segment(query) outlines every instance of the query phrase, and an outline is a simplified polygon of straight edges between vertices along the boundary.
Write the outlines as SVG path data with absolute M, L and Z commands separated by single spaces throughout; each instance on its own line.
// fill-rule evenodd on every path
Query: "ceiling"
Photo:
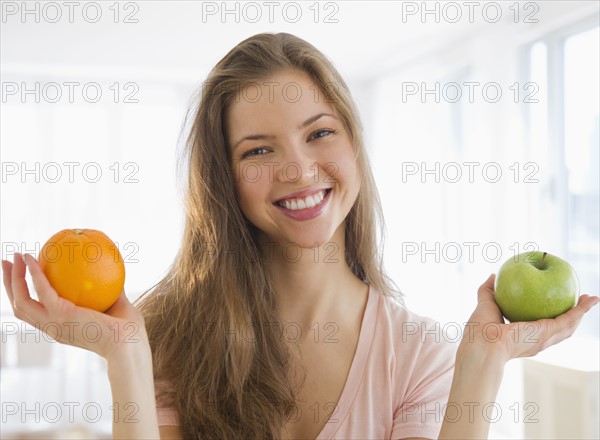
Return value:
M 390 58 L 400 59 L 433 44 L 475 38 L 482 32 L 493 31 L 499 27 L 483 20 L 481 10 L 475 9 L 473 23 L 469 22 L 468 11 L 463 2 L 450 2 L 461 6 L 462 17 L 456 24 L 442 19 L 437 24 L 433 15 L 426 16 L 427 23 L 423 23 L 420 14 L 408 15 L 410 8 L 421 7 L 422 2 L 373 1 L 313 2 L 277 2 L 270 21 L 268 2 L 227 2 L 226 8 L 239 8 L 239 23 L 234 13 L 221 18 L 222 2 L 166 1 L 120 2 L 119 22 L 114 24 L 114 9 L 109 9 L 114 2 L 100 2 L 102 15 L 96 23 L 85 21 L 82 9 L 88 2 L 78 2 L 79 6 L 73 10 L 73 23 L 69 22 L 69 9 L 59 2 L 61 16 L 56 23 L 49 23 L 44 17 L 54 21 L 59 11 L 50 7 L 44 11 L 40 9 L 40 22 L 36 23 L 34 13 L 22 17 L 20 11 L 5 10 L 7 3 L 22 7 L 22 2 L 4 2 L 1 33 L 0 59 L 3 74 L 34 72 L 93 72 L 99 75 L 126 71 L 141 76 L 192 81 L 209 70 L 221 57 L 237 43 L 251 35 L 262 32 L 289 32 L 306 39 L 330 57 L 344 76 L 357 79 L 367 77 L 373 66 Z M 541 20 L 585 8 L 596 2 L 553 1 L 536 3 L 541 7 L 536 16 Z M 503 21 L 512 20 L 509 2 L 502 2 L 503 6 Z M 131 12 L 138 23 L 124 23 L 125 16 Z M 92 21 L 97 10 L 88 8 L 85 16 Z M 302 15 L 296 23 L 291 23 L 297 9 L 298 4 Z M 445 8 L 444 2 L 428 2 L 429 7 Z M 254 24 L 243 18 L 252 20 L 259 10 L 262 17 Z M 326 23 L 325 16 L 329 14 L 338 23 Z M 446 17 L 454 16 L 456 9 L 446 9 Z M 319 9 L 318 23 L 314 22 L 315 9 Z M 283 10 L 285 5 L 288 19 L 284 19 Z

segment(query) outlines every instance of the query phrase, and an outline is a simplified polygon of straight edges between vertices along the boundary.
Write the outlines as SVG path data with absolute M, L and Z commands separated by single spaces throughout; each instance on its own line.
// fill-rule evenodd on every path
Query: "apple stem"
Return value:
M 537 264 L 536 265 L 537 268 L 541 270 L 544 270 L 544 266 L 543 262 L 545 257 L 547 254 L 547 252 L 544 252 L 541 258 Z

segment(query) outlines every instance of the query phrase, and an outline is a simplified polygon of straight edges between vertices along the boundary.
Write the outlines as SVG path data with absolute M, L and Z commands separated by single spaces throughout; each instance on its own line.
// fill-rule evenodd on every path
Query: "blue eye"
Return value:
M 324 128 L 318 130 L 314 132 L 310 135 L 308 140 L 324 138 L 332 134 L 337 133 L 337 130 L 329 128 Z M 241 156 L 241 159 L 246 159 L 244 158 L 259 156 L 266 153 L 258 153 L 262 151 L 268 152 L 268 148 L 264 147 L 258 147 L 248 151 Z
M 250 150 L 242 155 L 242 158 L 250 157 L 259 155 L 261 155 L 256 153 L 257 151 L 266 150 L 268 150 L 267 149 L 263 147 L 258 147 L 260 148 L 255 148 L 251 150 Z
M 328 128 L 324 128 L 316 131 L 312 134 L 311 134 L 310 138 L 321 138 L 326 137 L 337 132 L 337 130 L 332 129 Z M 321 133 L 325 133 L 325 135 L 320 135 L 318 136 L 316 135 Z

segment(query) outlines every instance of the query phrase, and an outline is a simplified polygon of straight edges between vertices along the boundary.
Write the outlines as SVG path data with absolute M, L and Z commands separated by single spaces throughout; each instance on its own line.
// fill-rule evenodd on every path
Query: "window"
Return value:
M 599 146 L 599 26 L 569 29 L 563 33 L 552 34 L 532 45 L 529 51 L 529 80 L 536 83 L 539 88 L 540 105 L 530 106 L 528 117 L 530 156 L 534 158 L 544 176 L 540 181 L 544 182 L 533 197 L 532 218 L 544 231 L 543 237 L 559 237 L 558 252 L 574 266 L 579 278 L 581 293 L 597 294 L 600 289 L 598 260 L 600 255 L 600 245 Z M 598 310 L 594 309 L 583 321 L 579 332 L 597 337 L 599 330 Z
M 599 26 L 566 38 L 564 45 L 564 88 L 563 92 L 564 106 L 564 169 L 566 176 L 568 196 L 565 211 L 568 217 L 566 235 L 568 239 L 567 252 L 568 258 L 577 269 L 582 293 L 597 294 L 600 290 L 598 261 L 600 257 L 599 246 L 600 241 L 599 154 L 599 125 L 600 121 L 599 102 L 599 52 Z M 596 307 L 594 320 L 590 315 L 584 324 L 585 331 L 598 335 L 598 311 Z

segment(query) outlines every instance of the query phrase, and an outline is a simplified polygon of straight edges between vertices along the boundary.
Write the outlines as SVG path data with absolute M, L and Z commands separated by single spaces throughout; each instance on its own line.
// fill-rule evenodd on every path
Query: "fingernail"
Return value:
M 26 256 L 26 254 L 21 254 L 22 258 L 24 264 L 27 265 Z

